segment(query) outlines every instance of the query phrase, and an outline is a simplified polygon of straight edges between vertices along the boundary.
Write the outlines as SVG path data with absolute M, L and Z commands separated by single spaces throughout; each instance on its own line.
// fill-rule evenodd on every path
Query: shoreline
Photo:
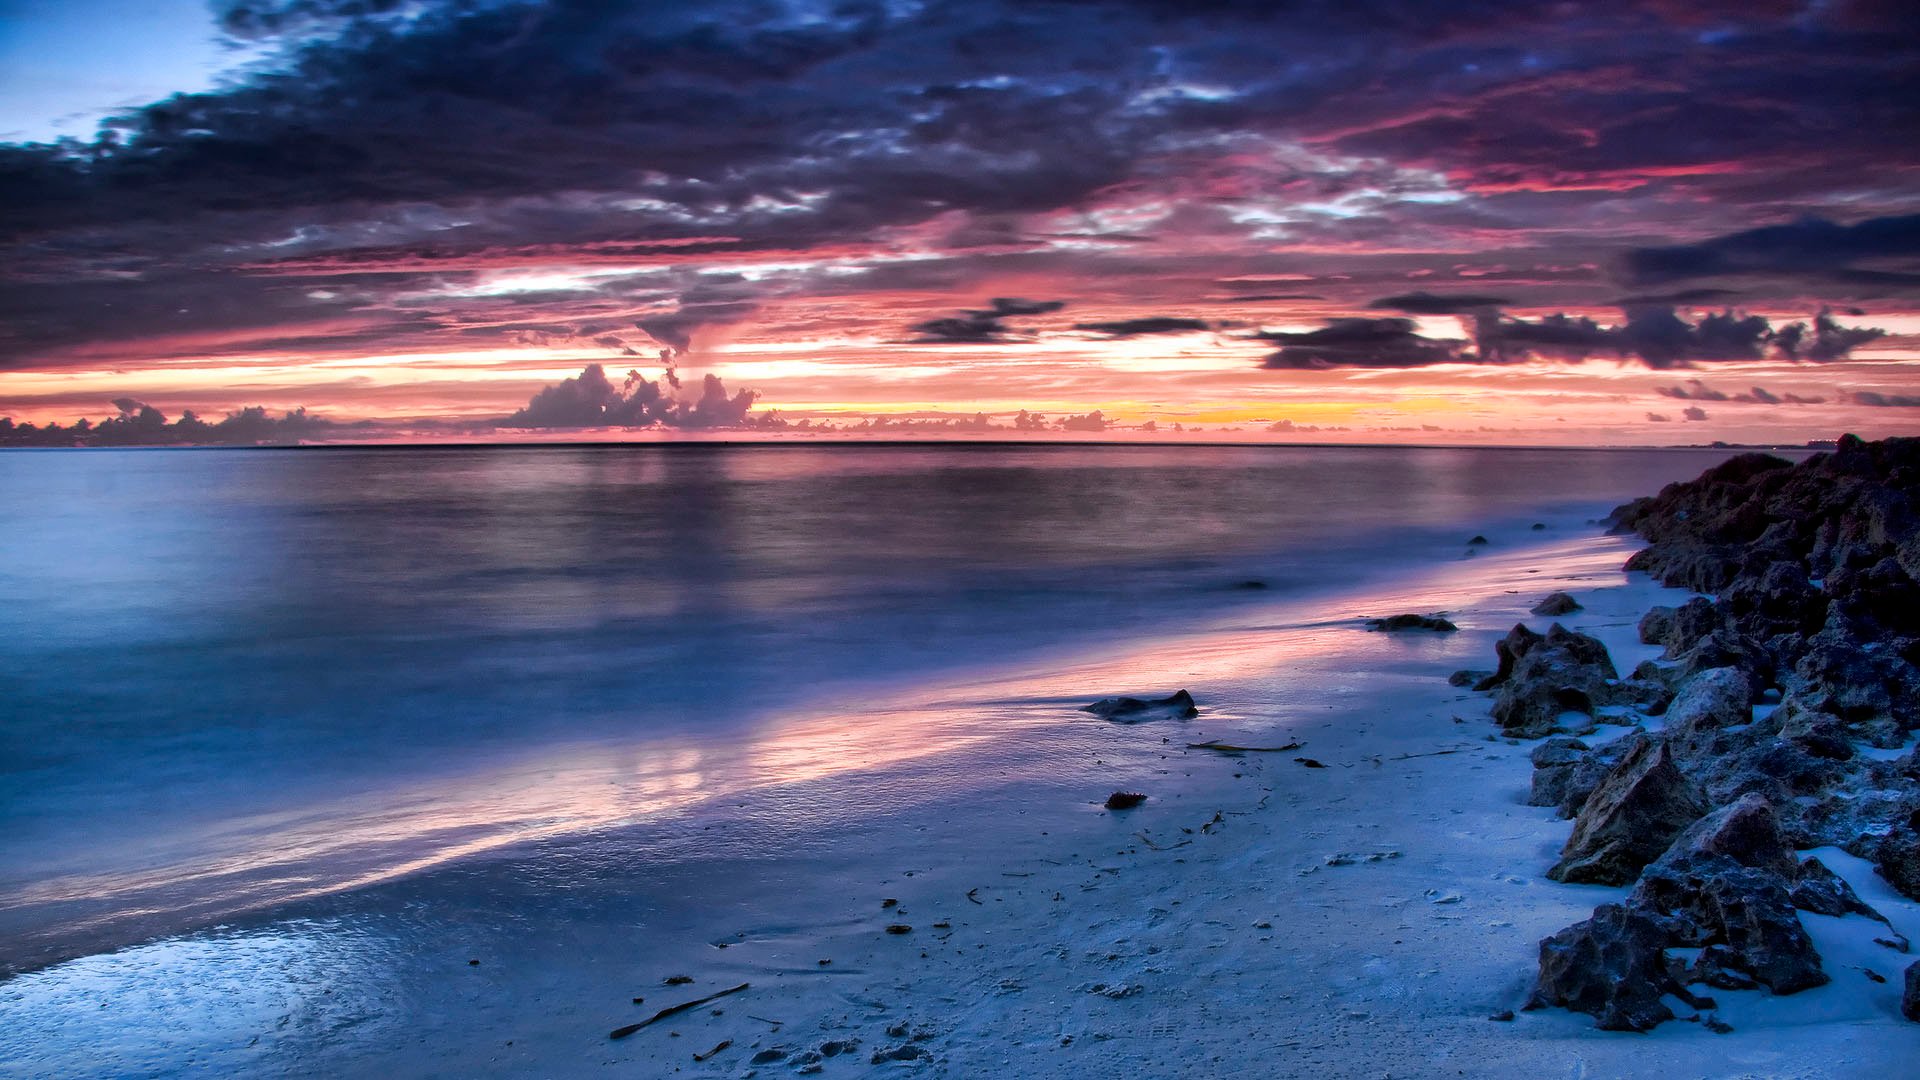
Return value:
M 1886 1075 L 1920 1045 L 1877 986 L 1864 1009 L 1829 986 L 1789 998 L 1726 994 L 1722 1013 L 1745 1037 L 1674 1023 L 1647 1037 L 1595 1032 L 1588 1017 L 1553 1009 L 1497 1024 L 1488 1015 L 1519 1006 L 1532 982 L 1537 942 L 1623 890 L 1551 883 L 1540 876 L 1568 828 L 1550 809 L 1525 806 L 1529 745 L 1496 738 L 1482 697 L 1445 684 L 1448 671 L 1487 663 L 1493 641 L 1547 592 L 1571 590 L 1588 608 L 1565 622 L 1600 635 L 1624 671 L 1643 653 L 1634 626 L 1649 601 L 1687 596 L 1620 573 L 1628 541 L 1596 537 L 1451 563 L 1362 597 L 1369 606 L 1280 625 L 1246 624 L 1155 644 L 1155 654 L 1065 670 L 1021 696 L 978 687 L 973 704 L 1001 702 L 1003 727 L 956 757 L 809 783 L 874 784 L 871 812 L 808 831 L 781 819 L 779 802 L 748 800 L 740 820 L 771 835 L 763 851 L 703 862 L 701 834 L 678 837 L 679 862 L 622 863 L 616 834 L 548 844 L 524 857 L 457 866 L 243 920 L 219 930 L 69 962 L 0 984 L 0 1011 L 14 1031 L 5 1070 L 194 1072 L 589 1073 L 613 1063 L 692 1075 L 786 1075 L 818 1063 L 826 1076 L 863 1070 L 877 1051 L 928 1075 L 1077 1075 L 1108 1068 L 1162 1076 L 1315 1071 L 1339 1076 L 1478 1071 L 1496 1057 L 1518 1076 L 1579 1062 L 1604 1075 Z M 1097 697 L 1183 688 L 1200 699 L 1199 719 L 1118 726 L 1072 710 Z M 1369 634 L 1360 617 L 1447 609 L 1461 634 Z M 750 990 L 613 1042 L 608 1030 L 742 981 Z M 1324 771 L 1275 754 L 1187 750 L 1208 737 L 1254 746 L 1301 738 Z M 1845 860 L 1830 864 L 1898 925 L 1920 925 L 1920 911 L 1882 896 Z M 598 888 L 555 890 L 544 866 L 586 863 Z M 226 1013 L 183 1039 L 167 1017 L 224 1003 Z M 1138 810 L 1104 812 L 1099 800 L 1122 788 L 1150 796 Z M 1851 928 L 1819 927 L 1822 952 L 1846 954 Z M 256 976 L 245 986 L 193 988 L 212 971 Z M 101 995 L 120 1002 L 103 1057 Z M 1813 1016 L 1787 1047 L 1765 1035 Z M 164 1007 L 140 997 L 152 983 L 174 988 Z

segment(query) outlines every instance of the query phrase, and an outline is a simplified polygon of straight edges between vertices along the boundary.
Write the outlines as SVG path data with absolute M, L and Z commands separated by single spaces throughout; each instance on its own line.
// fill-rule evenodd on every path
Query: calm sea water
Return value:
M 1025 662 L 1123 637 L 1166 631 L 1279 595 L 1354 584 L 1418 560 L 1462 558 L 1472 533 L 1523 544 L 1537 521 L 1564 537 L 1623 500 L 1695 474 L 1725 454 L 1682 451 L 912 446 L 848 447 L 645 447 L 13 452 L 0 456 L 7 516 L 0 538 L 0 934 L 46 916 L 47 882 L 143 870 L 165 878 L 182 837 L 276 829 L 322 798 L 403 799 L 422 782 L 582 740 L 750 739 L 759 722 L 786 709 L 860 697 L 956 670 Z

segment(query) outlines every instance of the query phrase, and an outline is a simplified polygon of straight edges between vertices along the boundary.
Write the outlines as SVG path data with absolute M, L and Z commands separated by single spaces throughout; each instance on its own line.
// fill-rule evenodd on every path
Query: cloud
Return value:
M 700 395 L 689 400 L 676 395 L 677 379 L 670 385 L 651 381 L 630 370 L 622 386 L 611 383 L 601 364 L 590 364 L 578 375 L 539 390 L 525 407 L 499 422 L 502 427 L 550 429 L 605 427 L 645 428 L 659 426 L 686 429 L 705 429 L 750 426 L 749 414 L 758 394 L 745 389 L 729 397 L 720 379 L 710 374 L 704 377 Z
M 1205 331 L 1211 328 L 1211 324 L 1203 320 L 1182 317 L 1150 316 L 1114 321 L 1075 324 L 1074 330 L 1098 333 L 1114 338 L 1124 338 L 1137 336 Z
M 1920 396 L 1895 394 L 1885 394 L 1873 391 L 1856 391 L 1849 395 L 1854 403 L 1864 406 L 1875 407 L 1920 408 Z
M 1449 295 L 1437 295 L 1425 292 L 1413 293 L 1378 298 L 1367 306 L 1376 310 L 1395 310 L 1417 315 L 1443 315 L 1472 313 L 1484 309 L 1508 306 L 1512 301 L 1508 298 L 1467 294 Z
M 928 344 L 982 344 L 1003 343 L 1021 339 L 1004 323 L 1008 318 L 1052 313 L 1066 307 L 1064 301 L 1033 301 L 1011 298 L 993 298 L 986 309 L 968 310 L 957 316 L 934 319 L 917 324 L 911 328 L 917 334 L 909 343 Z
M 1683 418 L 1687 421 L 1704 421 L 1708 419 L 1708 413 L 1703 409 L 1696 406 L 1684 409 L 1682 413 Z
M 1057 421 L 1058 425 L 1063 431 L 1088 433 L 1105 431 L 1110 426 L 1110 422 L 1099 409 L 1085 415 L 1069 416 Z
M 1627 252 L 1624 263 L 1628 279 L 1640 283 L 1662 283 L 1704 278 L 1762 275 L 1801 280 L 1816 279 L 1855 285 L 1920 286 L 1920 273 L 1905 268 L 1920 258 L 1920 214 L 1866 219 L 1849 227 L 1811 216 L 1789 224 L 1746 230 L 1697 243 L 1641 248 Z M 1888 260 L 1899 260 L 1899 267 L 1872 267 Z
M 1284 345 L 1261 365 L 1273 369 L 1411 368 L 1443 363 L 1494 365 L 1540 360 L 1576 363 L 1596 358 L 1636 359 L 1653 369 L 1681 368 L 1716 361 L 1757 360 L 1770 355 L 1819 363 L 1845 358 L 1855 346 L 1884 336 L 1880 329 L 1842 326 L 1823 310 L 1810 326 L 1798 322 L 1776 327 L 1763 317 L 1727 311 L 1689 322 L 1669 307 L 1650 306 L 1627 309 L 1625 321 L 1608 326 L 1589 317 L 1559 313 L 1532 320 L 1511 317 L 1492 309 L 1480 309 L 1474 319 L 1474 342 L 1428 338 L 1417 333 L 1413 320 L 1398 318 L 1346 318 L 1333 320 L 1320 330 L 1300 332 L 1262 332 L 1255 337 Z
M 1670 417 L 1663 414 L 1648 412 L 1646 415 L 1648 421 L 1661 423 L 1670 422 Z
M 1417 333 L 1412 320 L 1401 318 L 1356 318 L 1333 319 L 1322 329 L 1299 332 L 1260 332 L 1256 338 L 1281 344 L 1282 348 L 1266 357 L 1261 366 L 1271 369 L 1315 370 L 1346 367 L 1371 368 L 1413 368 L 1462 360 L 1461 342 L 1427 338 Z
M 1768 405 L 1811 405 L 1824 403 L 1824 398 L 1803 396 L 1793 393 L 1777 394 L 1759 386 L 1753 386 L 1748 391 L 1730 394 L 1710 387 L 1697 378 L 1684 385 L 1663 386 L 1655 388 L 1660 395 L 1682 400 L 1744 403 Z
M 223 445 L 234 446 L 283 445 L 341 435 L 364 429 L 365 425 L 342 425 L 299 408 L 276 416 L 259 406 L 249 406 L 228 413 L 218 422 L 208 423 L 189 410 L 171 423 L 158 408 L 137 399 L 122 396 L 111 401 L 118 414 L 96 423 L 83 419 L 68 425 L 15 424 L 11 418 L 0 418 L 0 447 Z

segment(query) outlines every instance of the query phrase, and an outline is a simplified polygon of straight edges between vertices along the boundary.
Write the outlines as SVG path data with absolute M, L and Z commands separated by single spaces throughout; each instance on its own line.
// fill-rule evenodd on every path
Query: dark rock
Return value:
M 1532 614 L 1551 617 L 1561 616 L 1583 609 L 1581 605 L 1565 592 L 1555 592 L 1545 598 L 1531 608 Z
M 1791 902 L 1785 882 L 1778 875 L 1740 864 L 1721 855 L 1678 860 L 1650 867 L 1626 902 L 1631 909 L 1662 915 L 1676 946 L 1720 946 L 1713 959 L 1714 967 L 1742 972 L 1779 995 L 1790 994 L 1824 984 L 1830 980 L 1821 968 L 1820 959 Z
M 1632 745 L 1583 805 L 1559 862 L 1547 871 L 1549 878 L 1568 883 L 1627 884 L 1640 870 L 1664 852 L 1676 836 L 1707 812 L 1691 782 L 1677 770 L 1664 743 L 1642 737 Z
M 1137 807 L 1146 801 L 1147 796 L 1141 793 L 1121 791 L 1115 791 L 1105 801 L 1105 808 L 1109 810 L 1123 810 Z
M 1105 698 L 1083 707 L 1081 711 L 1089 712 L 1104 719 L 1127 723 L 1139 722 L 1169 715 L 1179 718 L 1193 718 L 1199 714 L 1189 691 L 1182 689 L 1167 697 L 1159 699 L 1142 699 L 1130 697 Z
M 1730 805 L 1707 814 L 1681 832 L 1657 861 L 1656 868 L 1689 865 L 1716 858 L 1724 858 L 1743 866 L 1765 871 L 1790 881 L 1799 875 L 1800 867 L 1781 833 L 1773 807 L 1766 799 L 1756 794 L 1748 794 Z
M 1483 535 L 1475 535 L 1466 542 L 1470 546 L 1484 546 L 1491 542 Z
M 1668 994 L 1684 997 L 1686 991 L 1670 974 L 1665 954 L 1668 936 L 1660 921 L 1617 904 L 1604 904 L 1590 918 L 1541 941 L 1538 979 L 1526 1008 L 1558 1006 L 1594 1015 L 1601 1030 L 1646 1031 L 1675 1016 L 1660 998 Z
M 925 1047 L 909 1042 L 890 1048 L 876 1049 L 869 1060 L 871 1064 L 880 1065 L 892 1062 L 909 1061 L 931 1057 L 931 1053 Z
M 1457 687 L 1471 687 L 1491 677 L 1492 673 L 1483 670 L 1463 669 L 1451 674 L 1448 679 L 1449 686 Z
M 1575 770 L 1592 752 L 1587 744 L 1575 738 L 1560 736 L 1547 739 L 1535 747 L 1530 757 L 1535 769 L 1532 779 L 1528 804 L 1536 806 L 1558 806 L 1566 799 L 1568 786 Z
M 1501 685 L 1509 679 L 1519 659 L 1544 639 L 1543 635 L 1534 632 L 1522 624 L 1517 624 L 1502 640 L 1496 643 L 1497 670 L 1473 688 L 1477 691 L 1484 691 Z
M 1639 640 L 1644 644 L 1664 646 L 1673 629 L 1674 617 L 1676 609 L 1664 606 L 1657 606 L 1650 609 L 1641 619 L 1638 625 Z
M 1796 879 L 1790 890 L 1790 900 L 1798 909 L 1824 915 L 1838 917 L 1850 914 L 1860 914 L 1885 923 L 1884 916 L 1860 899 L 1848 883 L 1827 867 L 1816 857 L 1808 857 L 1799 867 Z
M 1493 717 L 1510 736 L 1529 738 L 1547 735 L 1555 729 L 1563 712 L 1592 713 L 1598 705 L 1612 701 L 1617 674 L 1603 645 L 1596 639 L 1555 624 L 1536 642 L 1525 642 L 1492 708 Z
M 1875 848 L 1873 860 L 1875 871 L 1898 891 L 1911 899 L 1920 899 L 1920 838 L 1915 835 L 1915 822 L 1909 821 L 1900 829 L 1882 839 Z
M 1920 1022 L 1920 961 L 1906 967 L 1904 979 L 1904 990 L 1901 1009 L 1904 1017 L 1913 1021 Z
M 1327 767 L 1321 762 L 1315 759 L 1304 757 L 1295 757 L 1293 760 L 1305 767 L 1315 769 L 1323 769 Z
M 1675 752 L 1684 758 L 1694 755 L 1711 746 L 1715 734 L 1726 729 L 1751 723 L 1752 717 L 1750 702 L 1753 694 L 1750 682 L 1745 673 L 1735 668 L 1722 667 L 1704 671 L 1683 683 L 1665 712 L 1666 727 Z
M 1573 818 L 1579 813 L 1588 799 L 1637 739 L 1646 737 L 1642 734 L 1635 734 L 1598 746 L 1572 764 L 1563 781 L 1562 797 L 1556 805 L 1559 815 L 1564 818 Z
M 1533 531 L 1544 531 L 1547 527 L 1545 523 L 1538 522 L 1531 524 L 1530 529 Z
M 1512 1022 L 1515 1018 L 1515 1013 L 1511 1010 L 1501 1010 L 1490 1015 L 1488 1019 L 1495 1022 Z
M 1387 632 L 1396 632 L 1410 630 L 1427 630 L 1441 632 L 1453 632 L 1458 630 L 1457 626 L 1445 618 L 1435 615 L 1401 614 L 1388 617 L 1368 619 L 1367 623 L 1370 630 Z

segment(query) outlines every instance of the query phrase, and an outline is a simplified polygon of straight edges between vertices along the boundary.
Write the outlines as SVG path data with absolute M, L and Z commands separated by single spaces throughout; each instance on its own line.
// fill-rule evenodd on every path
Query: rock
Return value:
M 1466 542 L 1470 546 L 1485 546 L 1491 542 L 1483 535 L 1475 535 Z
M 1664 646 L 1672 632 L 1675 611 L 1673 607 L 1657 606 L 1650 609 L 1641 619 L 1638 625 L 1639 640 L 1644 644 Z
M 1492 708 L 1493 717 L 1510 736 L 1530 738 L 1547 735 L 1555 729 L 1563 712 L 1591 714 L 1598 705 L 1610 702 L 1614 695 L 1612 684 L 1618 677 L 1603 645 L 1591 636 L 1570 631 L 1556 623 L 1536 642 L 1518 642 L 1525 650 L 1519 653 Z
M 1626 884 L 1666 849 L 1676 836 L 1707 812 L 1691 782 L 1675 767 L 1665 743 L 1640 736 L 1589 797 L 1576 817 L 1573 832 L 1563 849 L 1561 860 L 1546 872 L 1550 878 L 1567 883 Z
M 1538 978 L 1526 1009 L 1559 1006 L 1593 1015 L 1603 1030 L 1646 1031 L 1675 1016 L 1660 998 L 1670 993 L 1685 1000 L 1686 992 L 1669 971 L 1665 953 L 1667 935 L 1660 923 L 1651 917 L 1614 903 L 1599 906 L 1592 917 L 1541 941 Z
M 1629 749 L 1635 739 L 1645 736 L 1636 734 L 1598 746 L 1575 762 L 1565 776 L 1562 797 L 1555 807 L 1561 817 L 1570 819 L 1576 816 L 1584 806 L 1586 801 Z
M 1906 968 L 1904 979 L 1904 991 L 1901 1005 L 1903 1017 L 1920 1023 L 1920 960 Z
M 1401 614 L 1383 618 L 1367 619 L 1368 628 L 1373 631 L 1392 632 L 1411 630 L 1427 630 L 1439 632 L 1453 632 L 1458 630 L 1457 626 L 1445 618 L 1435 615 Z
M 1449 675 L 1448 682 L 1450 686 L 1459 687 L 1472 687 L 1492 676 L 1492 672 L 1472 669 L 1460 669 Z
M 1531 612 L 1536 615 L 1554 617 L 1565 615 L 1583 609 L 1581 605 L 1565 592 L 1555 592 L 1543 599 L 1531 608 Z
M 1133 723 L 1170 715 L 1178 718 L 1189 719 L 1198 715 L 1197 707 L 1188 691 L 1182 689 L 1167 697 L 1159 699 L 1142 699 L 1130 697 L 1105 698 L 1083 707 L 1081 711 L 1088 712 L 1105 719 L 1126 723 Z
M 1115 791 L 1105 800 L 1104 807 L 1109 810 L 1124 810 L 1137 807 L 1146 801 L 1147 796 L 1137 792 Z
M 1776 994 L 1790 994 L 1828 983 L 1818 955 L 1789 898 L 1785 882 L 1778 875 L 1716 855 L 1651 866 L 1627 900 L 1627 907 L 1664 916 L 1675 946 L 1718 946 L 1710 963 L 1717 978 L 1726 979 L 1725 970 L 1741 971 Z
M 870 1059 L 870 1063 L 876 1065 L 914 1060 L 931 1057 L 930 1052 L 920 1045 L 909 1042 L 890 1048 L 876 1049 Z
M 1473 688 L 1477 691 L 1488 690 L 1503 684 L 1509 679 L 1519 659 L 1535 646 L 1544 640 L 1543 635 L 1534 632 L 1522 624 L 1517 624 L 1502 640 L 1496 643 L 1497 670 Z
M 1860 899 L 1850 885 L 1815 857 L 1809 857 L 1800 865 L 1789 895 L 1792 903 L 1798 909 L 1828 916 L 1838 917 L 1850 914 L 1860 914 L 1885 923 L 1884 916 Z
M 1705 815 L 1681 832 L 1656 862 L 1655 868 L 1668 868 L 1699 863 L 1715 858 L 1724 858 L 1743 866 L 1769 872 L 1789 882 L 1799 876 L 1800 869 L 1793 852 L 1781 834 L 1772 805 L 1759 794 L 1747 794 L 1732 804 Z
M 1750 682 L 1745 673 L 1735 668 L 1724 667 L 1707 670 L 1683 682 L 1665 713 L 1666 727 L 1676 753 L 1684 758 L 1700 752 L 1711 745 L 1714 734 L 1725 729 L 1747 724 L 1753 719 L 1750 702 L 1753 695 Z
M 1575 738 L 1560 736 L 1547 739 L 1534 748 L 1531 757 L 1534 768 L 1528 805 L 1537 806 L 1558 806 L 1567 796 L 1567 789 L 1575 769 L 1591 752 L 1587 744 Z
M 1916 822 L 1908 821 L 1905 828 L 1883 838 L 1874 849 L 1874 870 L 1898 891 L 1911 899 L 1920 899 L 1920 837 L 1915 836 Z
M 1541 522 L 1535 522 L 1530 527 L 1531 531 L 1545 531 L 1547 527 L 1545 523 Z

